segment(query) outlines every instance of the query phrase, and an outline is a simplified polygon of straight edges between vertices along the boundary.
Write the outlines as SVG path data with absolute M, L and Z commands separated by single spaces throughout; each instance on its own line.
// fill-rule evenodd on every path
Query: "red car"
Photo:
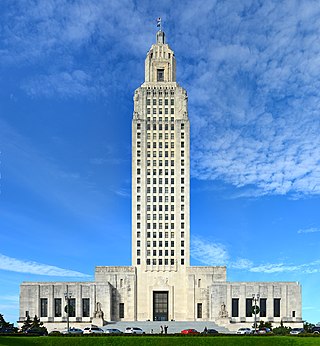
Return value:
M 182 334 L 186 334 L 191 335 L 200 334 L 197 330 L 193 329 L 184 329 L 186 330 L 182 330 L 181 333 Z

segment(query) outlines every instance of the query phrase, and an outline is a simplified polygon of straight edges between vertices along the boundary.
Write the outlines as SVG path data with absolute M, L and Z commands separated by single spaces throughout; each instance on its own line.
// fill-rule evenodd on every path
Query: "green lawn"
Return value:
M 177 337 L 173 336 L 111 336 L 84 337 L 0 337 L 0 346 L 26 346 L 30 345 L 61 346 L 74 346 L 78 345 L 83 346 L 136 346 L 167 346 L 176 345 L 189 346 L 216 345 L 231 346 L 235 345 L 274 346 L 283 346 L 316 345 L 320 346 L 320 337 L 289 337 L 267 336 L 216 336 L 212 337 L 194 336 Z

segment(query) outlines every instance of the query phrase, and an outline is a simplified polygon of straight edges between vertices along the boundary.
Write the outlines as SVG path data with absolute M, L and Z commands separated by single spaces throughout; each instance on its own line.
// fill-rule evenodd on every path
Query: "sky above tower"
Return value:
M 11 322 L 18 320 L 19 284 L 23 281 L 40 281 L 93 280 L 94 265 L 131 265 L 131 124 L 133 108 L 133 91 L 144 82 L 144 57 L 155 40 L 157 18 L 161 17 L 167 41 L 175 53 L 177 64 L 177 81 L 188 91 L 191 131 L 191 264 L 196 265 L 227 265 L 228 281 L 298 281 L 302 284 L 303 318 L 314 323 L 320 320 L 320 303 L 318 296 L 320 281 L 320 117 L 319 113 L 320 87 L 319 67 L 320 63 L 320 3 L 316 1 L 255 1 L 179 1 L 171 2 L 100 0 L 67 1 L 63 0 L 1 0 L 0 5 L 0 237 L 0 312 Z

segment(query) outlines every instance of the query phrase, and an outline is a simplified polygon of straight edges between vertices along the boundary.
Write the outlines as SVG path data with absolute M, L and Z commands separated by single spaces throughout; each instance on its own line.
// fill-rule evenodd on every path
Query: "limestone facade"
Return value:
M 296 282 L 227 282 L 226 267 L 200 267 L 190 266 L 190 126 L 188 116 L 187 93 L 176 81 L 176 63 L 174 53 L 166 42 L 164 32 L 158 31 L 156 41 L 147 54 L 145 62 L 145 82 L 134 92 L 134 110 L 132 124 L 132 266 L 121 267 L 96 266 L 94 282 L 23 282 L 20 287 L 20 313 L 19 324 L 21 325 L 27 316 L 39 316 L 49 330 L 66 328 L 67 314 L 64 309 L 66 304 L 65 293 L 71 294 L 73 308 L 70 312 L 70 325 L 82 328 L 92 323 L 100 325 L 113 321 L 213 321 L 232 330 L 244 326 L 251 327 L 253 322 L 252 307 L 252 294 L 259 295 L 260 311 L 257 316 L 258 320 L 271 321 L 275 326 L 282 320 L 287 325 L 300 326 L 302 322 L 301 299 L 301 286 Z

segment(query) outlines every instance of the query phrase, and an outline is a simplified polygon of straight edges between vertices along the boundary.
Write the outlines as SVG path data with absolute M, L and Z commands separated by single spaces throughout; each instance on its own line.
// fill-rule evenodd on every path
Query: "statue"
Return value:
M 222 318 L 226 318 L 228 317 L 228 313 L 226 309 L 226 304 L 225 306 L 224 301 L 221 306 L 220 312 L 219 313 L 219 317 Z
M 101 308 L 101 304 L 102 303 L 98 302 L 96 304 L 96 309 L 94 313 L 94 318 L 101 318 L 103 319 L 104 314 Z

